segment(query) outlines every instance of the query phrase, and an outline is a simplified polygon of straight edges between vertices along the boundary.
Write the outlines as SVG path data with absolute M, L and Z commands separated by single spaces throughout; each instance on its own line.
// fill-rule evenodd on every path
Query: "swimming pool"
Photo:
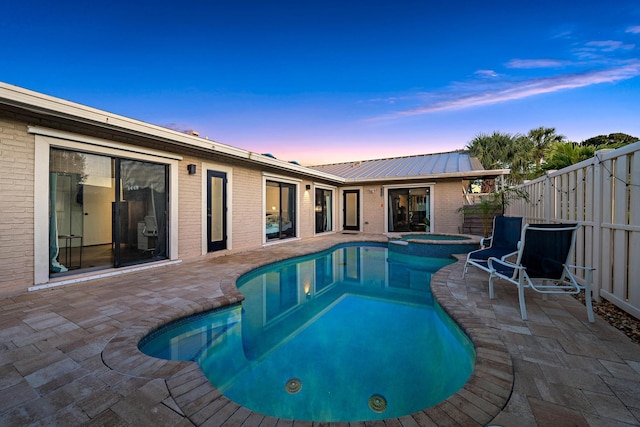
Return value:
M 149 336 L 140 343 L 141 350 L 156 357 L 197 361 L 211 382 L 228 398 L 254 411 L 282 418 L 321 421 L 352 421 L 381 419 L 406 415 L 434 405 L 452 394 L 465 384 L 473 368 L 474 354 L 471 342 L 444 313 L 431 295 L 429 285 L 431 274 L 452 261 L 447 258 L 391 257 L 385 245 L 344 245 L 322 253 L 281 262 L 255 270 L 238 280 L 238 288 L 247 298 L 239 305 L 175 322 Z

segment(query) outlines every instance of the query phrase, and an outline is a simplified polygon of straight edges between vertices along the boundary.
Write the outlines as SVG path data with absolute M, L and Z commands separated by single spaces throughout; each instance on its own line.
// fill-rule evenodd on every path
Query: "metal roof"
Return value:
M 506 174 L 509 170 L 485 170 L 476 158 L 463 151 L 400 157 L 313 166 L 309 166 L 313 169 L 342 177 L 349 181 L 365 181 L 399 179 L 408 179 L 420 177 L 473 177 Z

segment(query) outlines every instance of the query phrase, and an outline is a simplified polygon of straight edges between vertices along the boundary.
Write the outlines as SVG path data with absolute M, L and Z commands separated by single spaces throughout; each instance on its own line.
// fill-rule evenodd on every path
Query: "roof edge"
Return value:
M 187 134 L 167 128 L 101 110 L 6 83 L 0 81 L 0 103 L 38 113 L 111 129 L 135 135 L 160 139 L 170 144 L 187 146 L 191 148 L 212 152 L 266 166 L 340 183 L 346 181 L 342 177 L 260 154 L 196 136 Z
M 509 174 L 511 169 L 497 169 L 493 170 L 477 170 L 462 172 L 431 174 L 407 177 L 385 177 L 363 178 L 347 178 L 346 183 L 361 183 L 387 181 L 406 181 L 422 179 L 435 179 L 458 178 L 476 179 L 482 177 L 495 177 Z

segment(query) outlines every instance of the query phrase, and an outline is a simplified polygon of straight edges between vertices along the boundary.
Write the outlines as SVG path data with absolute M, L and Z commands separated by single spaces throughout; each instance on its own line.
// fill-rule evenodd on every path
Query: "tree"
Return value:
M 532 154 L 534 147 L 533 141 L 527 136 L 522 135 L 518 137 L 514 142 L 514 149 L 511 154 L 511 166 L 510 181 L 517 184 L 522 182 L 526 179 L 530 179 L 535 176 L 531 174 L 534 163 L 532 159 Z
M 607 135 L 600 135 L 590 138 L 586 140 L 582 141 L 581 146 L 592 146 L 600 148 L 618 148 L 622 146 L 630 144 L 635 142 L 640 141 L 640 138 L 636 137 L 623 133 L 614 133 Z
M 540 127 L 535 129 L 530 130 L 526 137 L 532 142 L 532 149 L 530 153 L 531 159 L 535 164 L 535 169 L 540 171 L 542 162 L 546 153 L 554 143 L 563 142 L 565 138 L 563 135 L 556 134 L 555 128 L 548 128 Z
M 475 136 L 473 140 L 468 143 L 466 147 L 469 151 L 471 155 L 477 157 L 485 169 L 498 169 L 508 167 L 510 162 L 508 154 L 512 149 L 515 137 L 511 134 L 494 131 L 492 135 L 481 133 Z
M 593 146 L 584 146 L 571 142 L 555 142 L 550 148 L 545 156 L 546 160 L 542 166 L 544 170 L 556 170 L 564 168 L 590 158 L 594 156 L 596 148 Z
M 512 134 L 495 131 L 491 134 L 478 134 L 472 141 L 467 144 L 467 148 L 472 156 L 476 156 L 485 169 L 499 169 L 506 168 L 511 169 L 511 173 L 509 177 L 510 182 L 518 183 L 522 181 L 523 171 L 528 168 L 530 162 L 527 159 L 527 153 L 530 149 L 528 141 L 522 141 L 522 136 L 518 134 Z

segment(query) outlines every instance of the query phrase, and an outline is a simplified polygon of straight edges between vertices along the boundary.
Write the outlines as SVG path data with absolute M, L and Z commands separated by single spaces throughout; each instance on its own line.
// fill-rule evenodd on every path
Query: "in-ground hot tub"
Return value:
M 428 257 L 450 257 L 454 254 L 465 254 L 471 251 L 479 248 L 480 241 L 480 237 L 471 235 L 459 234 L 410 233 L 402 234 L 398 233 L 389 236 L 389 250 L 400 255 L 408 255 Z

